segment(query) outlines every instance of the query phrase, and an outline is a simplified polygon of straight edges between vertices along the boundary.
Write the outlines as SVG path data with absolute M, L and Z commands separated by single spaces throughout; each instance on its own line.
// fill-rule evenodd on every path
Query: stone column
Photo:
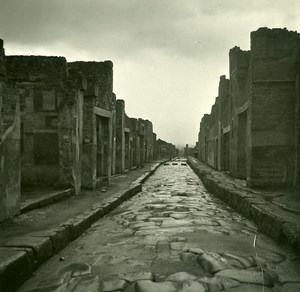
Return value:
M 124 132 L 125 122 L 125 104 L 124 100 L 117 100 L 116 103 L 116 173 L 124 173 L 125 169 L 125 136 Z

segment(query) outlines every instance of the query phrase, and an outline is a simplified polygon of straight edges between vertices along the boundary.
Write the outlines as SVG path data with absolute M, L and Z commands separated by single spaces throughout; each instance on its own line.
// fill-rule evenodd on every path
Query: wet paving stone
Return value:
M 112 212 L 97 222 L 79 238 L 37 270 L 36 275 L 21 287 L 20 291 L 60 291 L 82 291 L 173 292 L 254 291 L 300 291 L 300 261 L 293 252 L 282 247 L 258 231 L 256 225 L 235 212 L 221 201 L 206 191 L 203 185 L 184 160 L 178 160 L 161 166 L 156 172 L 143 186 L 143 191 L 121 205 Z M 256 236 L 256 244 L 254 249 L 253 242 Z M 58 261 L 63 256 L 65 261 Z

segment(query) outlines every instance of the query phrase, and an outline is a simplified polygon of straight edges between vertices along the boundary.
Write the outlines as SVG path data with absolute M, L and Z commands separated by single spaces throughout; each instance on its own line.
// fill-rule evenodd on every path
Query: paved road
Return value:
M 113 212 L 93 225 L 85 234 L 43 265 L 30 280 L 21 287 L 20 291 L 116 291 L 139 292 L 167 292 L 178 291 L 185 292 L 218 291 L 300 291 L 300 260 L 291 252 L 279 246 L 269 238 L 259 233 L 254 224 L 241 216 L 206 191 L 201 182 L 184 160 L 178 160 L 163 166 L 146 182 L 141 193 L 124 203 Z

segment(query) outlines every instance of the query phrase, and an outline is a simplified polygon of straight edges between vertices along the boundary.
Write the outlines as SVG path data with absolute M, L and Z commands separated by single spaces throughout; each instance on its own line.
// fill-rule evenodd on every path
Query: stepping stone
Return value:
M 169 281 L 161 282 L 153 282 L 149 280 L 141 280 L 136 282 L 136 292 L 175 292 L 177 289 L 177 285 L 173 282 Z
M 167 281 L 184 282 L 190 280 L 195 280 L 197 277 L 186 272 L 177 272 L 179 273 L 175 273 L 167 277 L 166 280 Z
M 262 274 L 262 272 L 261 271 L 243 270 L 231 269 L 227 269 L 217 273 L 216 276 L 220 277 L 229 278 L 245 283 L 261 285 L 270 286 L 268 287 L 273 286 L 271 279 L 267 273 Z

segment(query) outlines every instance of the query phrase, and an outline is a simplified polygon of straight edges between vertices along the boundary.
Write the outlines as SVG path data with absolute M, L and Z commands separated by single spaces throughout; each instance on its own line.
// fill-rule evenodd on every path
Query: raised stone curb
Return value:
M 280 243 L 287 243 L 298 253 L 300 253 L 300 227 L 293 222 L 290 222 L 288 218 L 285 218 L 281 215 L 276 213 L 272 207 L 272 203 L 265 200 L 262 196 L 260 197 L 258 192 L 252 192 L 248 188 L 231 184 L 225 180 L 220 180 L 220 176 L 218 171 L 214 170 L 193 158 L 190 157 L 186 160 L 189 165 L 202 181 L 206 189 L 211 193 L 215 195 L 232 207 L 247 218 L 253 220 L 259 228 L 259 230 L 268 235 Z
M 0 291 L 8 292 L 13 291 L 29 278 L 35 269 L 52 256 L 57 253 L 78 237 L 96 221 L 103 217 L 117 207 L 123 202 L 130 198 L 142 190 L 142 185 L 155 171 L 164 162 L 155 164 L 150 171 L 140 177 L 135 181 L 124 191 L 119 192 L 110 197 L 105 199 L 82 214 L 70 219 L 56 228 L 52 228 L 44 231 L 39 231 L 28 234 L 24 236 L 15 237 L 6 243 L 4 247 L 0 247 Z
M 20 213 L 24 213 L 34 209 L 46 206 L 54 203 L 55 202 L 66 199 L 71 196 L 75 194 L 73 189 L 65 189 L 67 190 L 57 191 L 52 193 L 44 196 L 40 198 L 34 199 L 29 202 L 22 204 L 21 203 Z

